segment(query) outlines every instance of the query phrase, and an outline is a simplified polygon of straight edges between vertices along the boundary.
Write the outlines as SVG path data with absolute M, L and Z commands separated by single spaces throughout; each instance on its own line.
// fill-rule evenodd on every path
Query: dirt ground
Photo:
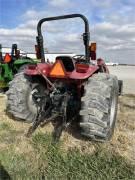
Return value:
M 135 66 L 122 66 L 118 65 L 120 66 L 108 66 L 109 69 L 111 74 L 113 74 L 117 76 L 119 80 L 122 80 L 123 82 L 123 92 L 127 94 L 135 94 L 135 84 L 134 86 L 135 82 Z
M 101 147 L 110 150 L 114 153 L 116 153 L 121 156 L 127 159 L 131 164 L 135 164 L 135 95 L 125 95 L 120 97 L 119 98 L 119 104 L 118 109 L 117 122 L 115 132 L 113 137 L 111 141 L 106 143 L 102 143 L 92 142 L 85 139 L 81 137 L 78 131 L 74 128 L 70 128 L 65 132 L 63 134 L 61 138 L 63 142 L 63 148 L 65 151 L 70 149 L 75 148 L 79 149 L 82 153 L 93 153 L 96 149 L 99 146 L 103 146 Z M 18 134 L 15 135 L 15 138 L 13 143 L 16 143 L 16 151 L 19 153 L 23 153 L 23 151 L 31 152 L 31 148 L 29 144 L 29 139 L 26 138 L 25 135 L 30 125 L 22 122 L 13 121 L 13 119 L 9 118 L 6 114 L 5 110 L 6 104 L 6 96 L 4 95 L 0 95 L 0 123 L 6 123 L 10 125 L 10 126 L 18 131 Z M 0 148 L 2 148 L 6 149 L 11 142 L 9 136 L 7 142 L 5 136 L 4 138 L 0 143 Z M 52 131 L 52 127 L 51 125 L 47 125 L 47 126 L 41 129 L 40 127 L 37 131 L 38 132 L 40 131 L 45 132 L 50 132 Z

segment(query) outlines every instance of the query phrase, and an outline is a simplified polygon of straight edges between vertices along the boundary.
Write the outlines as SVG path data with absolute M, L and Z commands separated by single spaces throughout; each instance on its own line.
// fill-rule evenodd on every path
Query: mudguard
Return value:
M 31 59 L 16 59 L 18 60 L 14 61 L 14 65 L 18 65 L 27 64 L 36 64 L 37 62 Z
M 55 78 L 71 79 L 82 80 L 86 79 L 93 75 L 99 68 L 99 67 L 95 65 L 91 65 L 87 66 L 84 72 L 81 72 L 76 69 L 76 68 L 71 72 L 65 72 L 65 76 L 61 77 L 62 76 L 51 76 L 50 73 L 54 65 L 45 63 L 40 63 L 36 65 L 30 65 L 29 64 L 28 69 L 25 70 L 25 74 L 30 75 L 44 75 L 48 77 Z

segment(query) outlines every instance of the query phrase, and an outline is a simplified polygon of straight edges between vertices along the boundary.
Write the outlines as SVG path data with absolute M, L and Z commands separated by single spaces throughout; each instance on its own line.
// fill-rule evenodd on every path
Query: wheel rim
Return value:
M 40 93 L 44 93 L 40 91 L 42 91 L 39 85 L 36 85 L 34 86 L 33 87 L 28 94 L 27 103 L 28 101 L 28 107 L 30 111 L 34 114 L 36 114 L 40 106 L 41 98 L 36 98 L 35 95 L 43 95 Z
M 113 89 L 112 96 L 111 106 L 110 115 L 110 126 L 111 128 L 115 120 L 116 110 L 117 102 L 117 98 L 116 94 L 115 89 Z

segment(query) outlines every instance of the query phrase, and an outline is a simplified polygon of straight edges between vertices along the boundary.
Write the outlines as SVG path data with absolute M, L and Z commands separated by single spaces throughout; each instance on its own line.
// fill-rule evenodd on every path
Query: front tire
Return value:
M 117 110 L 118 100 L 118 81 L 116 77 L 112 75 L 104 73 L 98 73 L 89 78 L 87 86 L 85 88 L 85 94 L 82 98 L 82 110 L 80 111 L 81 119 L 80 125 L 81 129 L 81 134 L 92 139 L 93 140 L 99 141 L 103 141 L 110 140 L 113 134 L 115 126 Z

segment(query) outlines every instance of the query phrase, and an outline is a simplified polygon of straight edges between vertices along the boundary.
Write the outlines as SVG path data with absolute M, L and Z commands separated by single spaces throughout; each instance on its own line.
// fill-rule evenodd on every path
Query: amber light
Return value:
M 11 55 L 10 57 L 9 53 L 6 53 L 4 58 L 4 62 L 7 63 L 9 63 L 11 60 Z
M 61 62 L 62 61 L 57 60 L 52 69 L 50 73 L 51 76 L 65 76 L 65 71 L 63 66 Z
M 95 53 L 96 49 L 96 43 L 91 43 L 90 50 L 90 51 L 94 51 Z

